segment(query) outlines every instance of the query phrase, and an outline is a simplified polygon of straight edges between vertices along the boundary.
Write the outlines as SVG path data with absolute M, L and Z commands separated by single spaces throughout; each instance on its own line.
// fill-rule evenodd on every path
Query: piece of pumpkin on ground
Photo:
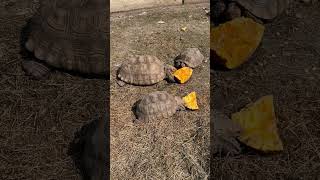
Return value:
M 191 68 L 187 67 L 182 67 L 184 68 L 181 68 L 177 70 L 173 73 L 174 76 L 179 82 L 180 83 L 182 84 L 186 82 L 191 78 L 193 70 Z
M 184 103 L 185 107 L 189 108 L 187 109 L 195 110 L 199 109 L 197 102 L 196 92 L 191 92 L 191 93 L 184 97 L 183 98 Z
M 279 151 L 283 150 L 283 144 L 278 134 L 278 130 L 276 124 L 276 118 L 274 110 L 273 99 L 272 95 L 262 97 L 254 103 L 248 105 L 239 112 L 232 114 L 232 121 L 239 124 L 241 128 L 241 132 L 239 138 L 241 142 L 255 149 L 265 152 L 275 151 Z
M 225 23 L 211 29 L 210 43 L 210 47 L 213 51 L 215 56 L 213 60 L 229 69 L 233 69 L 236 68 L 248 60 L 249 58 L 254 52 L 260 43 L 262 39 L 264 32 L 264 26 L 256 22 L 249 18 L 240 17 Z

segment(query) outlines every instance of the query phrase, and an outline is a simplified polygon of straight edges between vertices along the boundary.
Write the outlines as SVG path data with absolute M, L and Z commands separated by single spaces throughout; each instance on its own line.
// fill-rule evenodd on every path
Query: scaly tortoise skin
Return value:
M 134 113 L 139 121 L 142 122 L 147 122 L 154 119 L 159 118 L 167 118 L 175 114 L 176 111 L 185 109 L 183 100 L 180 97 L 174 96 L 170 94 L 165 91 L 156 91 L 142 97 L 140 100 L 135 103 L 134 108 Z
M 213 19 L 217 19 L 221 18 L 222 15 L 226 20 L 230 20 L 241 16 L 244 16 L 252 18 L 259 23 L 262 23 L 269 22 L 275 18 L 283 12 L 287 7 L 289 3 L 289 0 L 216 0 L 214 1 L 213 2 Z
M 179 54 L 180 55 L 176 57 L 174 61 L 174 66 L 177 68 L 187 67 L 194 68 L 198 67 L 203 61 L 204 60 L 204 56 L 203 56 L 198 48 L 187 48 L 186 50 Z
M 241 152 L 240 145 L 240 144 L 236 139 L 239 135 L 241 130 L 239 126 L 233 123 L 230 118 L 228 118 L 225 114 L 218 110 L 214 110 L 212 114 L 214 128 L 213 131 L 213 137 L 214 143 L 213 152 L 214 154 L 225 155 L 236 155 L 240 153 Z
M 87 74 L 104 75 L 108 74 L 106 66 L 107 32 L 107 12 L 106 10 L 107 4 L 105 0 L 42 0 L 39 11 L 32 19 L 30 25 L 30 34 L 25 45 L 29 51 L 33 52 L 38 61 L 31 61 L 23 60 L 22 66 L 26 73 L 38 79 L 40 79 L 50 72 L 50 67 Z
M 142 55 L 140 56 L 132 56 L 122 63 L 117 72 L 118 84 L 121 86 L 125 85 L 122 82 L 134 85 L 152 85 L 157 83 L 167 78 L 170 82 L 174 82 L 174 78 L 172 74 L 176 69 L 172 66 L 165 64 L 156 57 L 155 56 L 147 55 Z

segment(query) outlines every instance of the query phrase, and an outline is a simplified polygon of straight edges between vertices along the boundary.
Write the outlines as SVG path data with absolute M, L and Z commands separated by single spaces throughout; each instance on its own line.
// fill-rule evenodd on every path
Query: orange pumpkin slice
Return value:
M 225 23 L 211 29 L 210 40 L 210 49 L 213 50 L 215 57 L 214 55 L 213 61 L 223 65 L 229 69 L 233 69 L 238 67 L 242 64 L 247 61 L 254 52 L 260 43 L 262 39 L 264 32 L 264 26 L 260 24 L 253 21 L 252 19 L 248 18 L 241 17 Z
M 193 70 L 191 68 L 187 67 L 182 67 L 184 68 L 181 68 L 177 70 L 173 73 L 174 77 L 178 80 L 178 82 L 182 84 L 186 82 L 191 78 Z
M 261 98 L 254 103 L 248 105 L 243 109 L 239 112 L 232 114 L 232 121 L 238 124 L 241 128 L 241 132 L 239 138 L 241 142 L 255 149 L 265 152 L 275 151 L 279 151 L 283 150 L 283 144 L 278 134 L 278 130 L 276 124 L 276 118 L 274 110 L 273 99 L 272 95 L 261 97 Z
M 196 93 L 196 92 L 191 92 L 191 93 L 184 97 L 183 98 L 184 104 L 188 109 L 195 110 L 199 109 L 197 102 Z

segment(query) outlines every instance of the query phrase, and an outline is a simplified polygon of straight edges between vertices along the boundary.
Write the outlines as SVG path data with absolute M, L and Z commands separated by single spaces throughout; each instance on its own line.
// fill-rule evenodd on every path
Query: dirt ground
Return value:
M 209 4 L 190 5 L 152 9 L 112 14 L 111 19 L 111 114 L 110 130 L 111 134 L 111 179 L 204 179 L 208 176 L 209 168 L 209 79 L 209 19 L 203 8 L 209 8 Z M 116 83 L 116 70 L 123 60 L 132 55 L 154 55 L 168 64 L 173 65 L 173 59 L 187 47 L 197 47 L 204 54 L 206 62 L 194 70 L 192 79 L 183 85 L 173 84 L 163 81 L 153 86 L 141 87 L 128 85 L 120 88 Z M 192 91 L 196 91 L 200 110 L 194 111 L 182 111 L 167 119 L 161 119 L 138 125 L 133 123 L 134 116 L 131 110 L 134 103 L 144 95 L 158 90 L 162 90 L 181 97 Z M 179 30 L 187 26 L 186 32 Z M 164 24 L 158 24 L 157 21 L 164 21 Z
M 284 151 L 273 155 L 263 155 L 251 150 L 245 151 L 245 153 L 236 157 L 213 157 L 211 160 L 211 174 L 213 179 L 320 179 L 320 155 L 319 151 L 320 147 L 320 124 L 319 120 L 320 96 L 320 91 L 319 87 L 320 79 L 320 33 L 319 29 L 320 25 L 320 3 L 314 4 L 306 4 L 295 2 L 290 7 L 287 12 L 270 24 L 266 25 L 266 31 L 261 45 L 250 60 L 238 69 L 230 71 L 214 71 L 211 77 L 211 82 L 212 104 L 215 110 L 223 108 L 224 112 L 229 115 L 251 102 L 256 100 L 260 97 L 269 94 L 273 94 L 276 108 L 275 109 L 279 123 L 278 124 L 279 132 L 284 144 Z
M 26 25 L 26 21 L 31 17 L 38 6 L 38 1 L 13 0 L 0 2 L 0 115 L 0 179 L 34 179 L 80 179 L 80 176 L 68 152 L 69 146 L 74 137 L 74 133 L 78 130 L 85 124 L 91 121 L 94 115 L 105 113 L 106 87 L 106 82 L 102 79 L 88 79 L 61 72 L 53 72 L 49 79 L 37 81 L 31 79 L 25 75 L 21 68 L 21 61 L 25 58 L 33 58 L 20 47 L 21 34 L 22 28 Z

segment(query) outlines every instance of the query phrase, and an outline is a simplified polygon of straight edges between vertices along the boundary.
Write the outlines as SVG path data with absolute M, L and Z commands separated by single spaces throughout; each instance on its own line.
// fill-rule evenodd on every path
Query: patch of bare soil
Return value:
M 0 179 L 80 179 L 80 176 L 75 167 L 71 157 L 68 153 L 69 145 L 72 141 L 74 137 L 74 133 L 82 126 L 90 121 L 97 114 L 102 114 L 105 112 L 106 88 L 106 84 L 105 80 L 99 79 L 89 79 L 68 74 L 61 72 L 53 72 L 49 79 L 37 81 L 31 79 L 25 75 L 21 68 L 21 61 L 25 58 L 33 58 L 21 47 L 20 42 L 24 37 L 21 33 L 27 21 L 34 13 L 38 5 L 38 1 L 26 0 L 5 0 L 0 2 L 0 96 Z
M 320 91 L 319 87 L 320 79 L 320 33 L 319 29 L 320 25 L 320 3 L 308 5 L 296 2 L 290 6 L 287 12 L 270 24 L 266 25 L 266 31 L 261 45 L 250 60 L 238 69 L 230 71 L 214 71 L 211 77 L 211 83 L 212 101 L 213 109 L 223 109 L 225 113 L 229 115 L 251 102 L 256 100 L 260 97 L 269 94 L 273 94 L 274 96 L 277 117 L 279 121 L 278 126 L 285 148 L 283 152 L 271 155 L 263 155 L 248 149 L 244 154 L 234 157 L 212 157 L 211 162 L 211 174 L 213 179 L 310 179 L 320 179 L 320 155 L 319 151 L 320 147 L 320 123 L 319 119 L 320 115 Z
M 203 179 L 208 176 L 209 168 L 209 66 L 209 19 L 202 8 L 205 7 L 209 8 L 209 4 L 199 4 L 134 11 L 125 13 L 111 14 L 111 120 L 110 124 L 111 138 L 111 179 Z M 187 47 L 197 47 L 204 55 L 207 61 L 194 70 L 193 77 L 185 85 L 173 84 L 163 81 L 153 86 L 142 87 L 127 85 L 120 88 L 116 83 L 116 70 L 122 62 L 131 55 L 142 55 L 147 54 L 156 56 L 166 63 L 173 65 L 173 59 Z M 159 90 L 163 90 L 181 97 L 192 91 L 197 92 L 200 111 L 182 111 L 167 119 L 160 119 L 144 124 L 133 124 L 134 115 L 131 110 L 134 103 L 144 95 Z M 181 27 L 188 27 L 186 32 L 181 31 Z M 164 24 L 156 23 L 163 20 Z

